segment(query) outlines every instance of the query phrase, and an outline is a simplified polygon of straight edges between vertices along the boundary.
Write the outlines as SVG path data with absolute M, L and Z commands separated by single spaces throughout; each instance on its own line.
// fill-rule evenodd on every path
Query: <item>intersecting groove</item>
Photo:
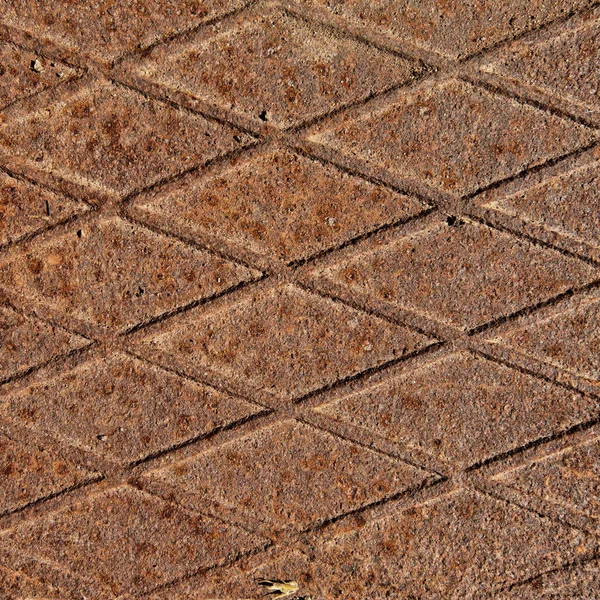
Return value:
M 391 85 L 377 92 L 373 92 L 362 98 L 340 106 L 326 114 L 320 115 L 305 121 L 300 124 L 291 126 L 283 131 L 294 134 L 328 120 L 336 115 L 361 107 L 375 99 L 382 99 L 400 89 L 408 88 L 420 82 L 431 73 L 424 69 L 413 76 L 410 81 Z
M 446 483 L 449 479 L 444 476 L 440 476 L 439 478 L 431 480 L 424 480 L 421 484 L 395 494 L 386 497 L 374 502 L 364 505 L 359 508 L 335 517 L 330 518 L 321 522 L 301 533 L 300 535 L 310 531 L 317 532 L 342 520 L 347 520 L 352 517 L 372 510 L 403 498 L 408 498 L 421 491 L 430 488 Z
M 519 508 L 535 515 L 542 519 L 552 521 L 556 523 L 561 523 L 561 521 L 548 514 L 542 512 L 524 503 L 516 501 L 513 499 L 508 499 L 499 494 L 494 490 L 475 484 L 472 486 L 480 492 L 489 496 L 501 502 L 518 507 Z M 570 522 L 570 526 L 581 531 L 581 532 L 585 534 L 587 533 L 585 529 Z
M 102 474 L 99 473 L 81 482 L 75 484 L 62 489 L 56 492 L 49 494 L 27 503 L 17 508 L 0 513 L 0 519 L 26 511 L 39 506 L 51 500 L 60 496 L 67 495 L 72 492 L 92 485 L 103 481 L 106 477 Z
M 586 119 L 540 102 L 531 98 L 513 93 L 504 88 L 499 85 L 495 85 L 481 78 L 472 77 L 467 75 L 461 75 L 460 78 L 467 82 L 485 89 L 490 92 L 495 94 L 504 96 L 517 102 L 524 105 L 528 105 L 543 111 L 547 112 L 563 119 L 567 119 L 595 130 L 600 129 L 600 125 L 596 124 L 593 120 Z
M 477 222 L 490 228 L 510 234 L 513 236 L 524 240 L 532 245 L 550 249 L 571 258 L 577 259 L 595 266 L 600 266 L 600 261 L 578 253 L 557 246 L 534 237 L 526 233 L 523 233 L 504 225 L 492 223 L 480 217 L 473 215 L 468 215 L 469 218 Z M 592 288 L 599 284 L 600 282 L 595 282 L 586 286 L 582 289 Z
M 86 72 L 86 67 L 74 64 L 63 58 L 57 58 L 54 56 L 37 47 L 30 47 L 10 38 L 10 35 L 4 36 L 0 34 L 0 41 L 6 42 L 24 52 L 29 52 L 46 59 L 50 61 L 56 61 L 62 63 L 80 75 Z
M 4 386 L 24 378 L 50 365 L 61 363 L 70 358 L 77 357 L 86 353 L 98 343 L 95 339 L 82 347 L 75 348 L 65 353 L 60 353 L 42 362 L 38 362 L 34 365 L 26 369 L 20 370 L 0 381 L 0 386 Z M 68 331 L 55 323 L 48 323 L 52 327 L 54 327 Z M 86 337 L 80 334 L 79 333 L 80 337 Z
M 242 265 L 249 269 L 255 270 L 260 272 L 260 269 L 255 265 L 242 258 L 200 242 L 184 235 L 180 235 L 140 218 L 139 218 L 124 210 L 120 215 L 123 219 L 131 223 L 138 225 L 162 235 L 171 237 L 180 241 L 187 245 L 194 247 L 200 250 L 206 251 L 225 260 Z M 240 285 L 256 283 L 262 280 L 269 273 L 264 273 L 251 280 Z M 211 298 L 214 298 L 239 289 L 236 285 L 235 287 Z M 129 333 L 136 329 L 132 328 L 126 332 Z M 140 325 L 144 327 L 150 323 Z
M 466 196 L 465 199 L 471 199 L 476 197 L 485 192 L 500 188 L 509 183 L 516 180 L 521 179 L 526 175 L 539 172 L 549 168 L 569 159 L 577 157 L 598 146 L 599 140 L 596 139 L 589 144 L 557 157 L 552 158 L 540 164 L 522 170 L 515 174 L 480 188 Z
M 260 419 L 272 413 L 272 409 L 265 408 L 261 411 L 237 420 L 223 426 L 217 427 L 207 433 L 196 436 L 148 455 L 145 457 L 129 463 L 128 467 L 134 468 L 167 455 L 171 453 L 201 441 L 209 439 L 212 437 L 237 428 L 256 419 Z
M 211 566 L 198 569 L 168 582 L 157 586 L 151 589 L 148 593 L 154 593 L 172 588 L 176 585 L 191 579 L 196 576 L 210 573 L 210 572 L 225 568 L 236 563 L 242 559 L 262 554 L 275 545 L 273 542 L 266 542 L 263 546 L 259 546 L 245 552 L 240 552 L 226 561 L 222 561 Z
M 509 451 L 504 452 L 467 467 L 465 472 L 472 472 L 494 463 L 502 461 L 506 459 L 522 453 L 527 450 L 541 446 L 553 441 L 558 440 L 578 432 L 586 431 L 599 423 L 600 419 L 596 418 L 595 419 L 575 425 L 562 431 L 548 435 L 514 448 Z M 528 373 L 534 376 L 536 374 Z
M 486 359 L 497 363 L 530 376 L 534 377 L 551 384 L 556 385 L 572 392 L 581 393 L 581 390 L 563 381 L 553 379 L 539 372 L 529 369 L 510 361 L 508 361 L 477 348 L 475 345 L 470 349 L 475 353 Z M 600 401 L 600 396 L 586 392 L 587 395 Z
M 354 445 L 362 447 L 370 451 L 374 451 L 394 459 L 399 459 L 398 453 L 390 452 L 378 447 L 374 444 L 368 444 L 353 437 L 348 436 L 316 423 L 312 420 L 308 419 L 300 412 L 296 419 L 314 428 L 335 436 Z M 426 470 L 438 478 L 437 483 L 441 483 L 449 479 L 446 475 L 441 472 L 430 469 Z M 402 458 L 403 461 L 416 468 L 423 470 L 425 468 L 416 462 L 413 462 L 405 458 Z M 386 501 L 378 501 L 375 505 L 379 506 L 384 504 Z M 403 492 L 397 495 L 399 496 L 405 493 Z M 374 506 L 372 504 L 368 506 Z
M 435 212 L 436 208 L 425 208 L 422 212 L 407 218 L 384 224 L 360 235 L 343 242 L 330 248 L 321 251 L 309 257 L 289 262 L 286 266 L 293 269 L 309 264 L 314 261 L 325 257 L 338 251 L 355 245 L 375 235 L 421 219 Z
M 22 96 L 7 104 L 2 107 L 2 111 L 7 110 L 20 103 L 28 100 L 33 98 L 39 94 L 34 93 L 27 96 Z M 55 86 L 57 88 L 83 76 L 84 72 L 80 69 L 78 74 L 68 78 L 66 78 Z M 4 170 L 4 168 L 0 166 L 0 169 Z
M 6 166 L 7 165 L 0 164 L 0 173 L 3 172 L 14 179 L 24 181 L 42 189 L 45 190 L 56 193 L 56 189 L 34 178 L 22 173 L 18 173 Z M 63 190 L 59 192 L 59 194 L 73 201 L 86 205 L 91 210 L 96 210 L 97 206 L 85 199 L 74 196 Z
M 116 77 L 113 77 L 108 79 L 112 84 L 129 90 L 141 95 L 148 100 L 166 105 L 176 110 L 203 117 L 208 120 L 240 131 L 255 138 L 258 137 L 256 133 L 249 129 L 245 129 L 241 126 L 221 118 L 213 114 L 209 114 L 198 110 L 194 110 L 167 98 L 150 93 Z M 217 156 L 217 160 L 221 158 Z
M 11 240 L 4 244 L 0 244 L 0 252 L 8 249 L 20 244 L 26 243 L 34 238 L 59 226 L 67 226 L 75 221 L 79 218 L 80 214 L 73 214 L 55 222 L 42 227 L 18 238 Z
M 551 28 L 567 22 L 575 16 L 580 14 L 591 13 L 595 7 L 599 6 L 600 2 L 595 2 L 581 9 L 568 11 L 561 16 L 537 27 L 533 29 L 527 29 L 516 35 L 508 37 L 493 44 L 462 59 L 460 62 L 467 64 L 480 57 L 492 53 L 500 48 L 505 47 L 518 40 L 534 35 L 538 35 Z
M 350 31 L 345 31 L 341 32 L 339 28 L 325 21 L 309 18 L 297 11 L 293 10 L 288 7 L 284 7 L 285 13 L 305 22 L 309 25 L 315 25 L 329 31 L 336 36 L 341 38 L 344 37 L 356 40 L 363 44 L 374 48 L 397 56 L 405 60 L 414 62 L 415 59 L 410 55 L 403 52 L 403 51 L 379 44 L 363 36 Z
M 297 280 L 292 280 L 295 285 L 310 292 L 339 304 L 344 305 L 390 323 L 390 324 L 403 326 L 411 329 L 425 336 L 434 338 L 439 337 L 434 335 L 425 329 L 383 313 L 369 308 L 353 300 L 344 298 L 340 298 L 318 288 L 312 287 L 308 284 Z M 431 351 L 435 349 L 440 345 L 461 337 L 458 335 L 454 337 L 446 336 L 444 339 L 432 344 L 414 354 L 420 354 L 427 351 Z M 391 362 L 399 362 L 407 359 L 410 356 L 403 356 L 392 360 Z
M 400 194 L 414 197 L 424 204 L 426 212 L 416 216 L 415 218 L 428 216 L 429 209 L 436 210 L 438 202 L 431 198 L 436 196 L 436 190 L 430 188 L 431 194 L 427 196 L 417 193 L 413 190 L 401 187 L 369 174 L 365 172 L 359 171 L 333 161 L 327 159 L 320 155 L 312 153 L 295 140 L 291 140 L 286 136 L 282 135 L 278 141 L 295 152 L 320 163 L 324 165 L 331 165 L 342 172 L 358 177 L 373 184 L 390 190 Z M 327 251 L 333 251 L 338 248 L 334 248 Z M 401 221 L 396 224 L 401 224 Z
M 564 300 L 573 296 L 577 293 L 584 293 L 600 286 L 600 280 L 598 280 L 576 288 L 572 288 L 551 298 L 526 307 L 520 310 L 476 327 L 466 332 L 466 336 L 473 336 L 487 330 L 495 328 L 501 325 L 515 320 L 522 316 L 532 314 L 542 308 L 554 305 Z
M 119 334 L 124 336 L 134 333 L 142 329 L 155 325 L 175 316 L 188 311 L 194 308 L 202 306 L 217 299 L 243 289 L 259 282 L 264 279 L 264 275 L 252 280 L 244 281 L 229 287 L 220 292 L 199 300 L 196 300 L 172 310 L 135 325 Z
M 134 56 L 141 58 L 147 55 L 154 49 L 160 46 L 168 44 L 202 29 L 207 28 L 221 21 L 232 17 L 249 9 L 260 2 L 262 0 L 247 0 L 245 4 L 235 9 L 217 16 L 211 19 L 202 21 L 193 27 L 172 33 L 156 40 L 151 44 L 123 54 L 114 60 L 110 68 L 115 68 L 125 60 Z

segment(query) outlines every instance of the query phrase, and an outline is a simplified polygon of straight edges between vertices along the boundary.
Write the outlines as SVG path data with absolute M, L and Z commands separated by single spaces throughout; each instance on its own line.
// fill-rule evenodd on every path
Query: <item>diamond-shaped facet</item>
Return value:
M 369 167 L 375 168 L 394 178 L 417 180 L 445 191 L 461 195 L 471 193 L 530 167 L 588 144 L 594 137 L 593 131 L 583 126 L 505 97 L 499 96 L 460 80 L 452 79 L 433 84 L 428 82 L 410 91 L 399 90 L 393 100 L 354 114 L 345 114 L 337 120 L 314 128 L 308 139 L 335 151 L 345 158 L 359 160 Z
M 165 331 L 148 335 L 138 342 L 142 352 L 156 353 L 166 361 L 193 375 L 201 376 L 207 370 L 238 380 L 259 390 L 288 399 L 296 398 L 341 379 L 356 374 L 424 347 L 429 340 L 424 336 L 405 327 L 398 326 L 287 284 L 252 293 L 222 308 L 202 307 L 188 311 L 181 321 L 171 322 Z
M 65 233 L 46 239 L 37 238 L 29 244 L 27 253 L 0 262 L 0 285 L 15 289 L 35 302 L 48 305 L 68 315 L 100 325 L 121 328 L 131 326 L 190 302 L 211 296 L 258 274 L 246 268 L 115 217 L 111 217 L 72 228 Z
M 118 352 L 104 360 L 93 360 L 50 381 L 30 387 L 8 397 L 4 410 L 8 417 L 35 429 L 39 429 L 82 448 L 125 462 L 133 462 L 166 448 L 179 445 L 187 440 L 201 436 L 259 411 L 258 407 L 203 385 L 194 383 Z
M 57 563 L 75 575 L 87 579 L 93 579 L 115 597 L 126 592 L 143 592 L 195 570 L 212 566 L 224 560 L 232 553 L 250 549 L 264 543 L 260 538 L 237 528 L 205 516 L 190 514 L 160 499 L 127 486 L 122 486 L 95 495 L 39 519 L 27 522 L 0 536 L 2 543 L 19 549 L 19 555 Z
M 251 16 L 244 13 L 231 24 L 216 27 L 211 36 L 201 31 L 190 41 L 156 48 L 147 60 L 137 61 L 130 67 L 138 76 L 174 91 L 196 98 L 251 119 L 259 124 L 272 122 L 281 127 L 290 126 L 409 79 L 413 68 L 410 62 L 353 39 L 345 37 L 277 10 L 270 12 L 261 11 Z
M 416 200 L 303 156 L 282 149 L 261 152 L 212 173 L 195 173 L 181 182 L 142 195 L 136 199 L 133 210 L 140 217 L 191 236 L 222 238 L 232 247 L 250 251 L 267 258 L 287 261 L 301 259 L 365 233 L 384 224 L 410 218 L 423 210 L 423 204 Z
M 427 473 L 402 462 L 343 440 L 325 432 L 295 421 L 284 421 L 171 466 L 148 474 L 143 479 L 143 485 L 160 492 L 194 509 L 210 506 L 214 511 L 261 531 L 273 533 L 290 529 L 303 529 L 312 524 L 395 494 L 421 483 L 427 478 Z
M 388 379 L 376 385 L 342 398 L 317 409 L 328 416 L 348 422 L 400 443 L 419 448 L 443 460 L 450 461 L 464 468 L 474 465 L 545 436 L 568 429 L 596 414 L 597 409 L 595 400 L 469 353 L 457 353 L 429 363 L 413 371 Z
M 574 286 L 581 285 L 600 277 L 600 270 L 578 260 L 539 246 L 527 243 L 515 237 L 475 222 L 466 222 L 455 227 L 441 223 L 407 236 L 394 237 L 389 243 L 342 258 L 336 257 L 326 266 L 313 267 L 308 278 L 335 294 L 345 298 L 358 297 L 389 312 L 399 309 L 407 310 L 463 328 L 478 326 L 564 292 Z
M 157 101 L 150 100 L 130 89 L 107 82 L 86 79 L 62 86 L 60 95 L 41 94 L 27 110 L 7 115 L 0 129 L 0 148 L 26 169 L 51 175 L 99 194 L 123 195 L 211 159 L 219 154 L 239 147 L 251 138 L 234 129 Z

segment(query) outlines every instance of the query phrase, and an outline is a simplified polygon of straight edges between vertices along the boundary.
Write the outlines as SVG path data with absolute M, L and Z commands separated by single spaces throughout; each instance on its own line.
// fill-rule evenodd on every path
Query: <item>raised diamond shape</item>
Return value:
M 446 461 L 452 461 L 463 469 L 545 436 L 567 429 L 597 414 L 597 403 L 592 399 L 463 351 L 447 356 L 416 369 L 340 399 L 316 409 L 326 415 L 370 430 L 391 440 L 419 448 Z
M 240 378 L 253 387 L 287 399 L 296 398 L 348 376 L 353 375 L 424 347 L 429 339 L 407 328 L 395 325 L 287 284 L 249 294 L 231 305 L 215 310 L 208 306 L 188 311 L 177 324 L 171 324 L 165 332 L 149 335 L 139 342 L 143 352 L 153 352 L 185 371 L 200 376 L 207 369 L 232 378 Z
M 455 227 L 440 223 L 405 237 L 397 237 L 389 242 L 358 254 L 354 252 L 346 258 L 335 257 L 328 266 L 313 267 L 306 277 L 341 297 L 359 297 L 385 311 L 392 312 L 396 309 L 405 309 L 466 329 L 483 324 L 564 292 L 574 286 L 582 285 L 600 276 L 600 271 L 583 262 L 548 249 L 528 243 L 502 232 L 474 222 L 468 222 Z
M 115 217 L 85 224 L 50 239 L 35 238 L 28 246 L 28 252 L 4 261 L 0 267 L 0 284 L 20 292 L 41 305 L 45 304 L 74 317 L 104 326 L 126 328 L 195 300 L 209 297 L 258 274 L 246 268 Z
M 592 536 L 513 505 L 467 489 L 462 489 L 395 514 L 323 543 L 301 570 L 309 585 L 305 590 L 326 598 L 347 598 L 351 600 L 397 598 L 442 598 L 449 600 L 462 600 L 469 598 L 497 597 L 494 590 L 560 566 L 592 555 L 597 545 Z M 284 560 L 279 569 L 284 572 L 286 565 Z
M 584 514 L 596 520 L 600 520 L 600 438 L 588 442 L 545 457 L 533 463 L 496 475 L 494 479 L 529 495 L 539 497 Z
M 147 489 L 166 494 L 187 506 L 199 509 L 210 506 L 214 511 L 269 534 L 275 534 L 288 529 L 297 530 L 395 494 L 422 483 L 427 479 L 427 473 L 400 461 L 353 444 L 305 424 L 289 420 L 269 427 L 167 467 L 143 476 L 142 485 Z
M 22 98 L 38 93 L 44 89 L 50 87 L 75 76 L 76 71 L 57 61 L 55 62 L 39 56 L 32 52 L 20 49 L 7 42 L 0 42 L 0 110 Z
M 26 181 L 20 180 L 0 172 L 0 246 L 23 238 L 49 226 L 65 220 L 74 215 L 88 210 L 87 206 L 33 185 Z
M 492 209 L 513 216 L 518 216 L 531 223 L 546 229 L 600 248 L 600 213 L 598 201 L 600 194 L 600 162 L 595 162 L 570 172 L 564 176 L 553 177 L 533 187 L 485 204 L 483 208 Z
M 393 99 L 353 114 L 345 114 L 340 118 L 314 128 L 308 139 L 336 151 L 343 157 L 355 158 L 394 177 L 416 179 L 437 188 L 460 195 L 467 194 L 584 145 L 594 139 L 593 131 L 583 126 L 505 97 L 501 97 L 462 81 L 451 79 L 433 84 L 427 82 L 409 92 L 399 90 Z
M 191 382 L 123 354 L 116 353 L 103 360 L 97 359 L 86 363 L 50 381 L 30 387 L 7 398 L 4 409 L 7 416 L 35 429 L 40 429 L 85 449 L 126 462 L 134 462 L 168 447 L 176 446 L 192 438 L 196 438 L 258 412 L 259 407 L 203 385 Z
M 66 0 L 12 0 L 3 4 L 0 22 L 28 32 L 45 43 L 50 42 L 60 46 L 65 55 L 74 60 L 91 57 L 108 63 L 124 53 L 148 46 L 162 38 L 193 27 L 204 21 L 223 15 L 244 5 L 244 0 L 135 0 L 124 3 L 117 0 L 87 0 L 83 3 Z
M 298 1 L 309 6 L 319 6 L 336 16 L 341 15 L 345 20 L 363 25 L 379 33 L 383 33 L 400 41 L 408 41 L 427 49 L 456 58 L 464 58 L 496 44 L 501 41 L 542 25 L 572 11 L 593 4 L 593 0 L 506 0 L 500 3 L 494 0 L 480 0 L 476 2 L 466 2 L 462 0 L 355 0 L 349 2 L 342 0 L 293 0 L 294 5 Z
M 89 345 L 89 340 L 56 327 L 51 326 L 36 318 L 23 316 L 11 308 L 0 304 L 0 383 L 17 375 L 22 374 L 37 366 L 45 363 L 56 356 Z
M 133 63 L 130 68 L 141 77 L 184 95 L 194 97 L 250 118 L 259 125 L 268 120 L 283 128 L 317 116 L 356 99 L 363 98 L 410 79 L 413 71 L 412 64 L 406 60 L 289 15 L 277 9 L 268 12 L 262 9 L 254 15 L 243 14 L 230 24 L 216 27 L 215 32 L 209 35 L 201 30 L 191 41 L 155 48 L 147 61 Z
M 121 486 L 86 499 L 36 520 L 25 523 L 0 536 L 4 543 L 19 548 L 19 556 L 31 556 L 39 560 L 57 563 L 77 576 L 95 580 L 115 595 L 127 592 L 140 593 L 196 570 L 207 567 L 264 543 L 261 539 L 240 529 L 205 516 L 191 514 L 158 498 L 126 486 Z
M 597 66 L 600 60 L 600 11 L 595 10 L 596 19 L 579 26 L 561 27 L 556 36 L 548 40 L 520 40 L 500 52 L 484 64 L 482 69 L 537 88 L 566 100 L 588 110 L 590 115 L 600 116 L 600 73 Z
M 63 86 L 60 96 L 41 94 L 28 110 L 7 114 L 6 123 L 0 127 L 0 145 L 11 156 L 31 170 L 40 171 L 103 194 L 123 195 L 184 170 L 203 163 L 219 154 L 239 147 L 251 138 L 232 128 L 145 97 L 127 88 L 103 81 L 85 80 Z
M 192 175 L 188 180 L 142 195 L 135 200 L 133 211 L 142 218 L 148 218 L 162 226 L 193 236 L 212 236 L 217 239 L 225 237 L 226 242 L 239 249 L 246 249 L 268 258 L 288 261 L 301 259 L 365 233 L 384 224 L 408 218 L 424 210 L 424 206 L 419 201 L 341 171 L 333 167 L 283 149 L 276 149 L 258 153 L 210 174 Z
M 4 433 L 0 431 L 0 473 L 2 477 L 2 486 L 0 486 L 0 515 L 20 508 L 36 500 L 56 494 L 62 491 L 94 479 L 99 474 L 94 474 L 49 450 L 37 446 L 31 442 L 20 442 L 9 437 Z
M 510 347 L 517 352 L 551 364 L 596 382 L 600 383 L 600 300 L 583 301 L 580 306 L 574 309 L 516 329 L 493 339 L 492 341 Z

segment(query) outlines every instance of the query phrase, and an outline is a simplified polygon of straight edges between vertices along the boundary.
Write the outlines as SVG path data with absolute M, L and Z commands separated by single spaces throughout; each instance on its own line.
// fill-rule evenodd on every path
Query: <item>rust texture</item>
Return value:
M 304 600 L 593 600 L 600 597 L 600 11 L 595 0 L 398 0 L 91 0 L 0 0 L 0 600 L 257 600 L 263 596 Z

